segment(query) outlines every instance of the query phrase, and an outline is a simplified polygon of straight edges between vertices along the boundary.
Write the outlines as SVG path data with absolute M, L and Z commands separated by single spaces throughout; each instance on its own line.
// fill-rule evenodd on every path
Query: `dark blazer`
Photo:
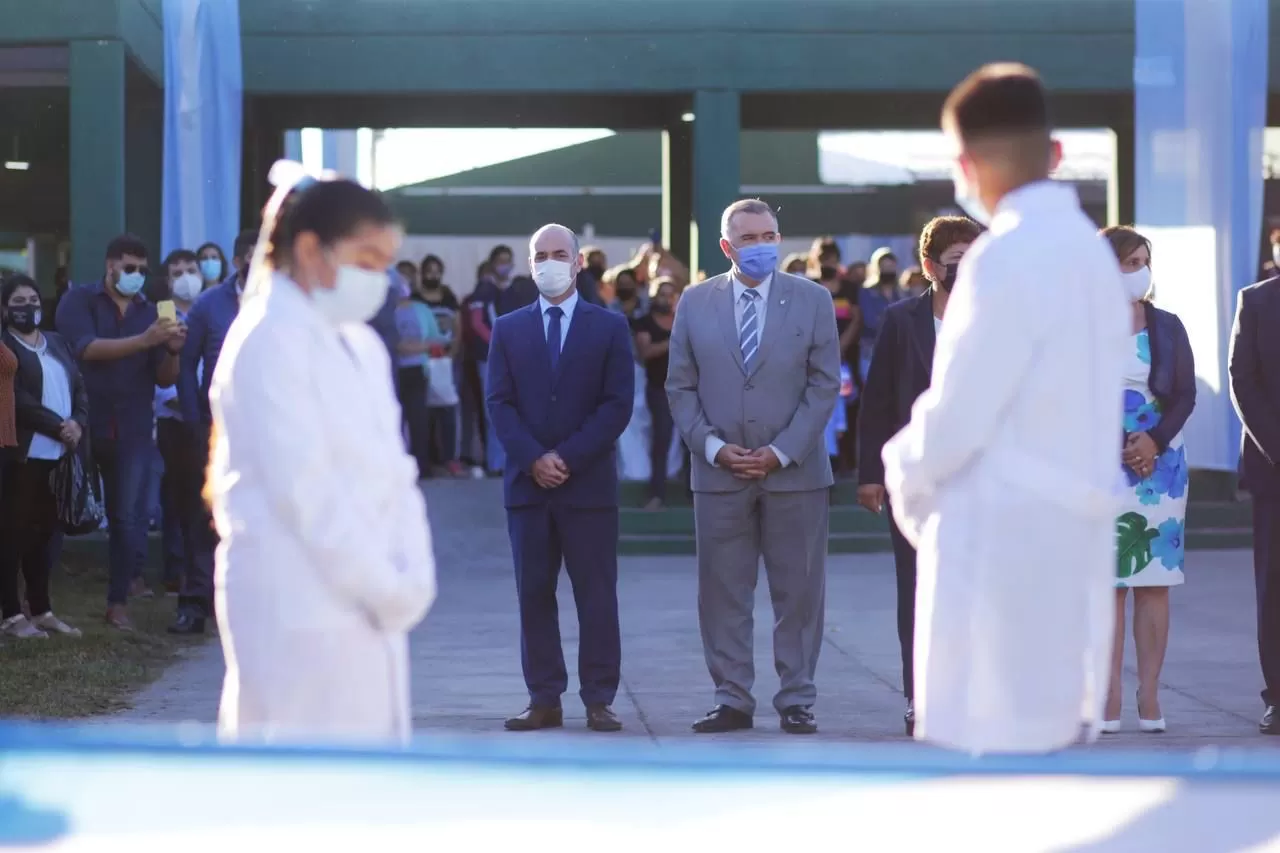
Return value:
M 1280 276 L 1253 285 L 1240 292 L 1230 346 L 1229 363 L 1230 390 L 1233 403 L 1243 425 L 1240 470 L 1242 485 L 1257 497 L 1280 499 L 1280 336 L 1276 332 L 1280 327 Z
M 884 445 L 909 422 L 913 403 L 930 386 L 936 339 L 931 289 L 920 295 L 891 304 L 883 314 L 868 373 L 861 395 L 858 417 L 858 470 L 860 485 L 884 485 L 884 467 L 881 455 Z
M 1160 405 L 1161 418 L 1157 426 L 1148 432 L 1159 452 L 1163 452 L 1184 427 L 1195 406 L 1197 389 L 1193 354 L 1188 335 L 1183 324 L 1176 315 L 1145 302 L 1144 307 L 1151 353 L 1151 365 L 1148 382 L 1150 388 Z
M 624 317 L 578 298 L 554 376 L 551 370 L 539 301 L 497 319 L 489 346 L 487 407 L 497 434 L 508 457 L 505 478 L 505 505 L 510 508 L 555 502 L 569 507 L 592 508 L 618 506 L 615 444 L 631 419 L 634 397 L 634 368 L 629 327 Z M 534 463 L 547 452 L 556 450 L 571 472 L 567 483 L 551 491 L 537 486 L 530 473 Z
M 3 333 L 3 343 L 17 356 L 18 368 L 15 378 L 15 402 L 18 443 L 17 461 L 25 461 L 34 434 L 39 433 L 59 440 L 62 418 L 42 404 L 43 386 L 43 371 L 38 356 L 13 337 L 11 330 Z M 57 332 L 44 332 L 49 354 L 62 365 L 67 372 L 72 398 L 72 417 L 80 426 L 83 433 L 80 447 L 87 447 L 89 407 L 86 387 L 69 344 Z

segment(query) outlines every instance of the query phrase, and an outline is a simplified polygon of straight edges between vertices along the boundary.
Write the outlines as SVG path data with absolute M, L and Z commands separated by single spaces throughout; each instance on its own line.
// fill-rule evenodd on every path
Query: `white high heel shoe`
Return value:
M 1164 733 L 1166 730 L 1166 722 L 1163 717 L 1153 720 L 1142 719 L 1139 713 L 1139 731 L 1143 733 Z
M 1099 731 L 1103 734 L 1112 734 L 1119 733 L 1121 729 L 1121 722 L 1118 718 L 1117 720 L 1103 720 L 1100 725 Z

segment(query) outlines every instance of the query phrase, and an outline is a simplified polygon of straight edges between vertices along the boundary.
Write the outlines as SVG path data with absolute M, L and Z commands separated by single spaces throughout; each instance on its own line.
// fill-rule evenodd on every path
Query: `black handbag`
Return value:
M 50 485 L 56 501 L 58 521 L 64 533 L 69 536 L 79 536 L 98 531 L 105 514 L 100 481 L 93 466 L 86 465 L 80 452 L 69 452 L 63 456 L 50 475 Z

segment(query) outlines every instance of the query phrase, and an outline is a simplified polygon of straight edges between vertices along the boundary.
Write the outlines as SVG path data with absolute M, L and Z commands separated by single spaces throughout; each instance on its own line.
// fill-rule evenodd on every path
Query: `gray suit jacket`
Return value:
M 805 491 L 826 488 L 834 483 L 829 459 L 823 446 L 825 429 L 838 396 L 840 384 L 840 355 L 832 297 L 826 288 L 807 279 L 778 271 L 774 274 L 760 347 L 752 372 L 747 376 L 738 342 L 731 275 L 725 274 L 688 288 L 681 297 L 670 342 L 667 392 L 675 425 L 689 448 L 692 456 L 692 489 L 696 492 L 733 492 L 748 486 L 726 470 L 708 465 L 705 456 L 706 440 L 711 435 L 752 450 L 772 444 L 790 459 L 791 464 L 769 475 L 761 485 L 767 491 Z

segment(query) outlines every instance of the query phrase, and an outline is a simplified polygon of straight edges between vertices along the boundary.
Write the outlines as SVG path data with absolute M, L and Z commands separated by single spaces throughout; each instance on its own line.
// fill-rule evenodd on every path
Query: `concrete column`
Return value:
M 126 229 L 142 239 L 150 252 L 153 271 L 159 272 L 165 249 L 161 243 L 162 225 L 164 137 L 164 106 L 161 91 L 144 82 L 138 82 L 126 94 L 126 159 L 125 176 L 128 188 L 126 198 Z M 174 246 L 169 248 L 196 249 L 198 244 L 184 247 Z
M 126 174 L 126 133 L 125 48 L 121 41 L 77 41 L 70 44 L 69 72 L 70 114 L 70 137 L 69 141 L 72 255 L 69 273 L 71 281 L 80 284 L 100 280 L 104 273 L 104 253 L 110 240 L 126 230 L 125 178 Z
M 663 196 L 662 239 L 665 246 L 675 257 L 687 264 L 691 263 L 693 219 L 693 188 L 692 131 L 690 123 L 682 123 L 664 131 L 662 139 L 662 186 Z
M 694 120 L 692 128 L 693 204 L 696 233 L 689 265 L 694 274 L 701 269 L 711 276 L 728 271 L 729 263 L 719 248 L 720 219 L 724 209 L 740 196 L 741 179 L 740 156 L 740 97 L 738 92 L 721 90 L 699 90 L 694 95 Z

